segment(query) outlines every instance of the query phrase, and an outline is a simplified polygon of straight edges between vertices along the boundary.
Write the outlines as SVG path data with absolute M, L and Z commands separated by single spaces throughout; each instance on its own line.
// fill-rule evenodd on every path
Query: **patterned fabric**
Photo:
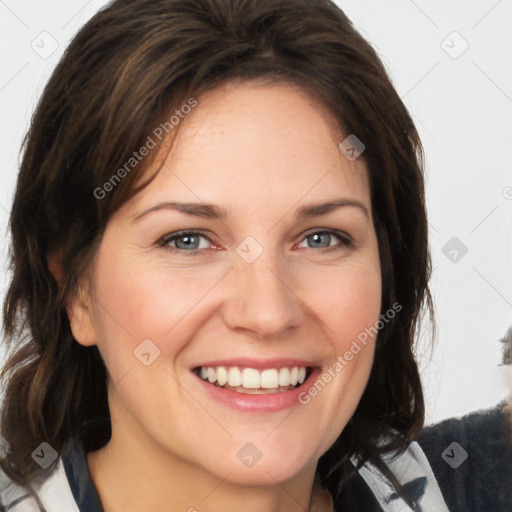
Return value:
M 409 445 L 406 452 L 395 458 L 384 456 L 384 461 L 402 486 L 404 494 L 413 504 L 415 512 L 449 512 L 431 468 L 425 455 L 418 444 L 414 442 Z M 358 470 L 360 474 L 366 482 L 376 497 L 383 512 L 398 512 L 412 509 L 399 497 L 391 483 L 386 479 L 378 469 L 371 465 L 365 465 Z M 356 465 L 355 458 L 352 463 Z
M 37 494 L 47 512 L 84 512 L 78 507 L 70 487 L 62 459 L 61 457 L 51 474 L 37 490 Z M 34 499 L 29 495 L 25 489 L 12 485 L 1 472 L 0 484 L 0 502 L 3 503 L 3 511 L 8 512 L 42 512 Z

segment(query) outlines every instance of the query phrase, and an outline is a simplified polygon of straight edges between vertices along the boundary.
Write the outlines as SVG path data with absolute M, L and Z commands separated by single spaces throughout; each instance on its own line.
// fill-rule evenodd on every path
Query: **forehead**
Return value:
M 256 207 L 269 202 L 281 204 L 305 197 L 312 201 L 345 195 L 354 196 L 369 203 L 369 194 L 367 170 L 362 158 L 351 162 L 340 153 L 338 146 L 343 138 L 330 113 L 318 100 L 295 86 L 283 84 L 264 85 L 256 83 L 228 83 L 198 97 L 198 106 L 183 119 L 178 133 L 156 179 L 136 197 L 136 203 L 146 205 L 149 201 L 175 199 L 217 203 L 236 202 L 247 205 L 247 201 L 252 201 Z M 162 165 L 162 158 L 153 165 Z

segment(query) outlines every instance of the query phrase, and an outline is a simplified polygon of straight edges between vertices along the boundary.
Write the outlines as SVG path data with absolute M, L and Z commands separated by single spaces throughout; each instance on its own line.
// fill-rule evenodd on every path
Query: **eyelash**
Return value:
M 165 236 L 158 241 L 158 246 L 168 251 L 186 253 L 191 256 L 200 254 L 207 249 L 199 249 L 187 250 L 169 246 L 170 243 L 174 241 L 187 236 L 196 237 L 202 237 L 213 243 L 207 235 L 203 231 L 197 230 L 193 230 L 189 231 L 182 231 L 170 234 Z M 354 245 L 354 241 L 346 234 L 335 230 L 321 229 L 317 229 L 305 233 L 300 241 L 301 242 L 305 240 L 309 237 L 316 234 L 320 235 L 325 234 L 336 237 L 340 242 L 339 244 L 318 249 L 321 252 L 333 252 L 352 247 Z M 308 249 L 316 250 L 310 247 Z

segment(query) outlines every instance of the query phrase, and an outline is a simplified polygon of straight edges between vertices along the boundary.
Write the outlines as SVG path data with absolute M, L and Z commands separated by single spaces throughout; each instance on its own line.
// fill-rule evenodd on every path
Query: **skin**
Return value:
M 318 458 L 332 445 L 352 415 L 368 381 L 374 353 L 374 339 L 369 342 L 308 405 L 298 404 L 277 412 L 242 412 L 207 397 L 203 383 L 189 370 L 194 363 L 239 357 L 293 357 L 312 361 L 325 370 L 348 349 L 359 333 L 376 322 L 380 314 L 381 278 L 378 247 L 372 217 L 367 169 L 361 159 L 351 162 L 340 153 L 328 112 L 309 95 L 285 84 L 227 84 L 198 98 L 199 105 L 187 116 L 161 171 L 148 187 L 123 206 L 109 222 L 94 263 L 87 294 L 81 300 L 73 300 L 68 309 L 73 333 L 79 344 L 98 346 L 109 372 L 109 400 L 112 418 L 112 439 L 104 448 L 88 454 L 88 466 L 106 512 L 150 510 L 280 512 L 308 510 Z M 169 209 L 158 210 L 133 221 L 136 216 L 162 201 L 209 202 L 227 211 L 226 219 L 203 218 Z M 360 202 L 366 210 L 352 206 L 340 207 L 326 214 L 298 220 L 293 215 L 302 206 L 344 198 Z M 167 248 L 158 245 L 161 238 L 181 230 L 199 230 L 207 235 L 194 255 L 170 241 Z M 134 355 L 135 348 L 148 338 L 160 349 L 160 356 L 146 367 Z M 250 235 L 264 250 L 250 265 L 235 250 Z M 251 469 L 243 466 L 236 454 L 248 441 L 254 444 L 263 456 Z M 353 239 L 349 245 L 335 236 L 322 236 L 331 250 L 320 247 L 308 234 L 336 229 Z

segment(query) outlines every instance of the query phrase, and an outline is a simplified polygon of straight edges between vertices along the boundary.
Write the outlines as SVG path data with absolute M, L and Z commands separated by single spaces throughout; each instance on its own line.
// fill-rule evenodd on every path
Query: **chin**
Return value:
M 249 468 L 242 468 L 238 467 L 229 475 L 228 480 L 233 483 L 248 486 L 265 486 L 270 485 L 275 486 L 276 482 L 283 483 L 293 479 L 294 477 L 308 469 L 308 466 L 290 464 L 289 461 L 282 460 L 278 463 L 273 462 L 264 464 L 261 460 L 256 466 Z M 316 467 L 316 460 L 311 466 Z
M 241 448 L 237 448 L 229 458 L 223 457 L 215 463 L 212 457 L 205 469 L 220 479 L 225 479 L 228 474 L 227 480 L 235 484 L 257 486 L 274 485 L 278 482 L 285 482 L 308 470 L 316 468 L 318 459 L 311 450 L 311 443 L 297 442 L 295 450 L 284 449 L 283 444 L 279 447 L 274 447 L 260 443 L 261 449 L 256 448 L 256 443 L 241 443 Z M 296 447 L 303 447 L 305 451 L 299 451 Z

